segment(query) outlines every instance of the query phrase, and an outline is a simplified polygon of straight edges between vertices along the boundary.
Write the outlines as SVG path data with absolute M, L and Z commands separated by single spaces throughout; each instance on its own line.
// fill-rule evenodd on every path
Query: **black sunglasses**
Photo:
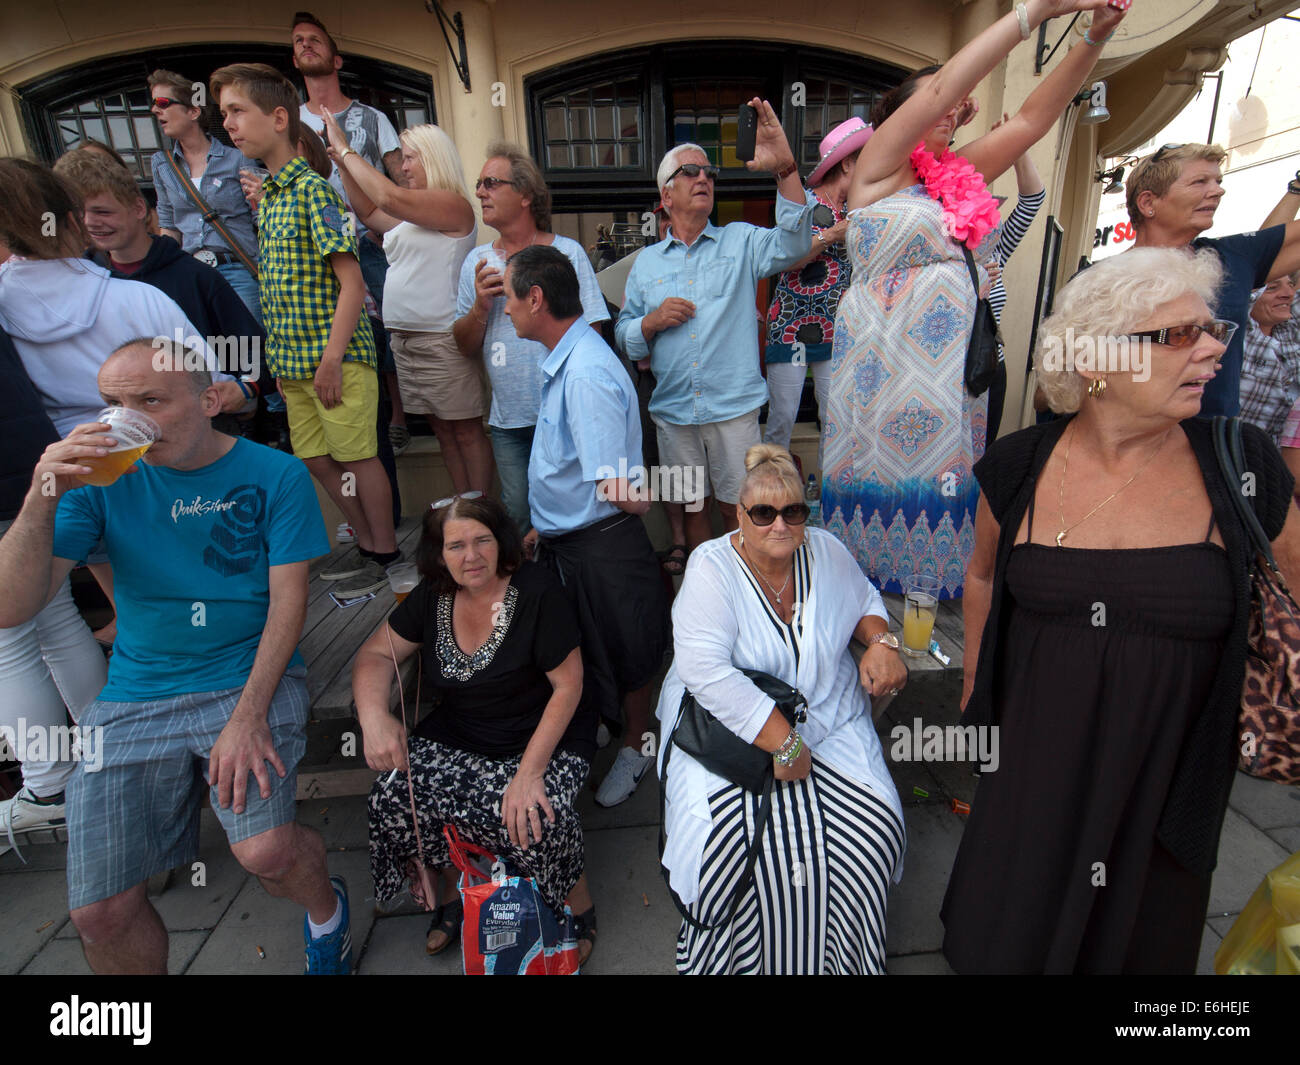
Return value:
M 170 106 L 176 105 L 186 107 L 193 106 L 187 101 L 162 97 L 154 97 L 151 102 L 150 108 L 160 108 L 164 109 Z
M 1237 323 L 1216 319 L 1208 325 L 1190 324 L 1134 333 L 1129 335 L 1135 338 L 1149 338 L 1155 343 L 1178 349 L 1192 346 L 1204 332 L 1222 344 L 1227 345 L 1238 328 Z
M 1151 158 L 1151 162 L 1157 162 L 1166 154 L 1170 152 L 1175 151 L 1185 146 L 1185 144 L 1173 143 L 1163 145 L 1159 150 L 1157 150 Z
M 747 508 L 743 504 L 739 504 L 756 527 L 765 527 L 771 525 L 779 514 L 787 525 L 803 525 L 810 515 L 810 508 L 806 503 L 800 502 L 787 505 L 779 509 L 767 504 L 757 504 Z
M 489 176 L 477 179 L 474 186 L 476 191 L 481 188 L 487 188 L 489 192 L 502 185 L 513 185 L 512 179 L 503 179 Z
M 687 163 L 681 165 L 670 175 L 665 184 L 670 183 L 680 174 L 684 174 L 690 178 L 698 177 L 702 172 L 710 181 L 716 181 L 721 172 L 717 166 Z

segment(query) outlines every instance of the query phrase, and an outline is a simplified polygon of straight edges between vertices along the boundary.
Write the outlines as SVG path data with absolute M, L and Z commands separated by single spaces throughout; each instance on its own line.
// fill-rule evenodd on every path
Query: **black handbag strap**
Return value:
M 973 256 L 971 250 L 962 242 L 962 250 L 972 281 L 978 302 L 982 298 L 980 294 L 980 287 L 976 268 Z
M 255 280 L 259 277 L 257 266 L 224 224 L 218 214 L 207 203 L 189 176 L 181 169 L 173 151 L 167 149 L 163 153 L 173 173 L 181 183 L 191 201 L 198 209 L 204 221 L 213 226 L 245 268 Z
M 1240 418 L 1217 416 L 1213 419 L 1213 436 L 1216 456 L 1230 497 L 1253 548 L 1252 557 L 1256 554 L 1263 557 L 1276 580 L 1281 578 L 1269 541 L 1253 505 L 1246 502 L 1243 479 L 1246 473 Z
M 755 825 L 754 834 L 747 852 L 744 873 L 724 906 L 725 916 L 714 925 L 706 925 L 694 917 L 671 886 L 668 870 L 663 866 L 663 856 L 666 839 L 665 811 L 668 767 L 674 738 L 683 716 L 684 706 L 679 705 L 678 715 L 663 752 L 663 766 L 660 781 L 658 849 L 660 870 L 674 904 L 685 921 L 698 930 L 708 932 L 730 923 L 753 876 L 767 824 L 771 815 L 774 775 L 769 771 Z M 683 704 L 690 696 L 689 692 L 683 693 Z

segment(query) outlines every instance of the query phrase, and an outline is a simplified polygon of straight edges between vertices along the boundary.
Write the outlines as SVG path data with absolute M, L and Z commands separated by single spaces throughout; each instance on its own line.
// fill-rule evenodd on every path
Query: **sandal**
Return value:
M 589 944 L 585 956 L 579 946 L 579 967 L 585 965 L 593 954 L 597 939 L 596 912 L 594 906 L 584 913 L 573 917 L 573 926 L 578 944 Z
M 426 935 L 426 955 L 433 956 L 440 954 L 459 940 L 463 921 L 463 900 L 459 899 L 442 905 L 432 911 L 432 920 Z M 447 940 L 434 948 L 429 945 L 429 939 L 436 931 L 448 936 Z
M 687 549 L 685 544 L 674 544 L 664 556 L 662 560 L 662 567 L 670 576 L 681 576 L 685 571 L 687 559 Z

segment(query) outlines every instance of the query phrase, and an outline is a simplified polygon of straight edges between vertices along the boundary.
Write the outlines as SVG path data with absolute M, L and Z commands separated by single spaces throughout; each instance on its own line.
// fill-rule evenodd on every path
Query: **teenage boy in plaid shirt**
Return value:
M 357 256 L 357 241 L 337 193 L 296 154 L 300 131 L 299 98 L 291 82 L 264 64 L 234 64 L 215 71 L 210 84 L 233 144 L 249 158 L 261 158 L 273 175 L 266 180 L 260 207 L 259 264 L 261 302 L 267 335 L 267 360 L 285 398 L 293 448 L 346 517 L 356 533 L 361 561 L 323 574 L 321 579 L 345 581 L 337 587 L 340 596 L 362 595 L 386 585 L 385 568 L 398 560 L 389 483 L 377 455 L 376 417 L 378 394 L 374 337 L 363 309 L 365 288 Z

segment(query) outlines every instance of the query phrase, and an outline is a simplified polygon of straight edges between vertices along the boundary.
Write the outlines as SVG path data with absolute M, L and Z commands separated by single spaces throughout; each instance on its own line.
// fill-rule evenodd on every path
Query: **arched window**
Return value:
M 204 82 L 217 67 L 238 62 L 262 62 L 277 68 L 297 84 L 302 80 L 293 69 L 288 45 L 228 44 L 179 46 L 98 59 L 64 70 L 19 87 L 27 133 L 39 157 L 50 164 L 75 142 L 89 137 L 109 144 L 123 156 L 144 188 L 152 194 L 151 155 L 162 147 L 162 135 L 149 109 L 148 76 L 155 68 L 171 69 Z M 345 54 L 339 82 L 344 93 L 384 112 L 399 131 L 411 125 L 435 120 L 432 84 L 428 75 L 392 64 Z M 209 132 L 228 143 L 215 106 L 209 100 Z

